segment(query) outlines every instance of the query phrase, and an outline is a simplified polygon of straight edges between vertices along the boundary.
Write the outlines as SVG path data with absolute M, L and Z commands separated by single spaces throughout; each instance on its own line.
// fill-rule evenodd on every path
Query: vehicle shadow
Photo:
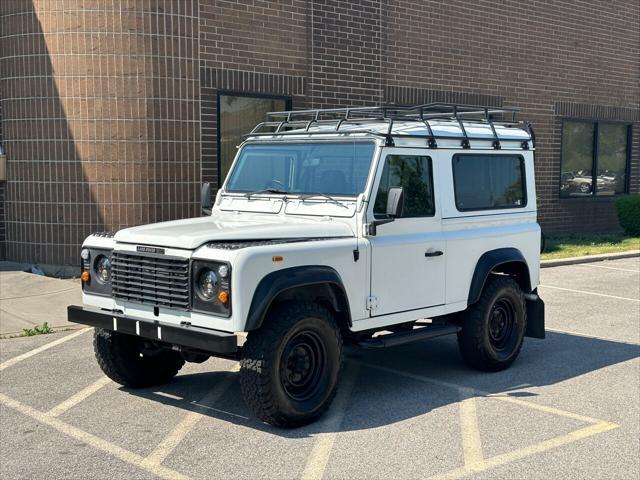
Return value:
M 495 373 L 486 373 L 470 370 L 461 360 L 454 337 L 423 341 L 399 347 L 377 351 L 348 348 L 345 358 L 345 377 L 354 381 L 353 389 L 347 401 L 339 431 L 363 430 L 389 425 L 426 414 L 431 411 L 460 401 L 462 395 L 480 396 L 500 393 L 516 397 L 530 397 L 538 395 L 530 390 L 536 387 L 557 384 L 640 356 L 640 345 L 631 344 L 547 331 L 546 341 L 527 339 L 519 358 L 509 370 Z M 130 394 L 190 411 L 198 412 L 206 416 L 256 429 L 286 438 L 303 438 L 322 431 L 330 431 L 332 422 L 320 421 L 308 426 L 291 430 L 278 429 L 258 421 L 250 412 L 242 400 L 237 373 L 216 371 L 210 372 L 181 374 L 168 384 L 150 389 L 134 390 L 121 388 Z M 231 376 L 231 382 L 220 397 L 211 402 L 200 402 L 206 394 Z M 336 415 L 334 404 L 328 415 Z M 210 361 L 198 367 L 213 366 Z

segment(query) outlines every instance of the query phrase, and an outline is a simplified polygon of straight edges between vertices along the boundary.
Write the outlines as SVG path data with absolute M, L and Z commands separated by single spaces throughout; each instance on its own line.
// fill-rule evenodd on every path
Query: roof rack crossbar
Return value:
M 518 109 L 507 107 L 502 107 L 458 104 L 452 103 L 429 103 L 415 106 L 391 105 L 363 107 L 356 107 L 321 109 L 277 111 L 267 113 L 267 121 L 273 121 L 274 117 L 283 118 L 291 122 L 293 117 L 306 116 L 312 116 L 319 120 L 321 116 L 340 116 L 345 119 L 359 118 L 364 119 L 393 118 L 397 119 L 415 117 L 422 119 L 426 115 L 438 117 L 442 116 L 453 117 L 458 116 L 495 114 L 500 113 L 508 113 L 515 115 Z
M 280 136 L 284 135 L 333 133 L 346 134 L 370 134 L 385 138 L 388 145 L 393 145 L 394 137 L 415 138 L 427 138 L 429 148 L 437 148 L 436 138 L 461 140 L 461 146 L 466 149 L 470 148 L 470 140 L 492 140 L 494 149 L 501 149 L 501 139 L 496 129 L 497 124 L 508 128 L 520 127 L 527 130 L 533 142 L 533 132 L 529 125 L 516 121 L 517 108 L 435 102 L 413 106 L 395 105 L 281 111 L 267 112 L 266 121 L 259 124 L 246 136 Z M 413 121 L 419 122 L 427 128 L 427 134 L 393 134 L 394 120 Z M 445 135 L 435 134 L 431 122 L 436 120 L 454 121 L 459 125 L 461 135 Z M 387 124 L 386 131 L 375 131 L 368 129 L 341 130 L 346 123 L 354 125 L 371 122 L 383 122 Z M 470 137 L 465 124 L 472 121 L 483 123 L 490 127 L 491 135 L 476 135 Z M 495 120 L 491 117 L 498 114 L 510 114 L 512 121 Z M 319 127 L 323 125 L 330 127 L 330 131 L 310 131 L 313 125 Z M 300 126 L 298 132 L 290 132 L 296 124 Z M 264 131 L 268 126 L 276 130 Z

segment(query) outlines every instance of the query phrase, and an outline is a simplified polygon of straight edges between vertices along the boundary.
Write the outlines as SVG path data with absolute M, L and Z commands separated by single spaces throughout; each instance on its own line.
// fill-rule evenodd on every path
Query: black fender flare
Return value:
M 298 287 L 304 287 L 312 285 L 328 284 L 337 290 L 342 297 L 348 318 L 349 326 L 351 322 L 350 308 L 343 282 L 338 272 L 331 267 L 319 265 L 311 265 L 287 268 L 269 273 L 260 281 L 255 289 L 244 330 L 249 331 L 260 328 L 273 301 L 278 295 L 287 290 Z
M 500 266 L 507 264 L 514 264 L 518 265 L 521 274 L 518 279 L 521 286 L 526 293 L 531 292 L 530 277 L 530 272 L 526 261 L 521 251 L 515 248 L 501 248 L 486 252 L 480 257 L 476 265 L 470 286 L 468 298 L 468 306 L 476 303 L 479 299 L 489 274 L 496 269 L 500 271 Z

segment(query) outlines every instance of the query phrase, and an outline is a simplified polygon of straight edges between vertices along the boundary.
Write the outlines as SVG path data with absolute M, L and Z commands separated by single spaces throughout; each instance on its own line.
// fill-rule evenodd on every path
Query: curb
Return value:
M 640 257 L 640 250 L 631 250 L 631 251 L 607 254 L 603 254 L 564 258 L 540 261 L 540 267 L 543 268 L 561 266 L 579 264 L 603 261 L 637 257 Z
M 52 331 L 46 334 L 41 334 L 26 336 L 21 335 L 22 331 L 18 332 L 10 332 L 0 333 L 0 340 L 4 340 L 20 338 L 31 338 L 37 336 L 55 334 L 68 331 L 72 331 L 82 329 L 86 325 L 75 325 L 74 324 L 67 326 L 51 327 Z

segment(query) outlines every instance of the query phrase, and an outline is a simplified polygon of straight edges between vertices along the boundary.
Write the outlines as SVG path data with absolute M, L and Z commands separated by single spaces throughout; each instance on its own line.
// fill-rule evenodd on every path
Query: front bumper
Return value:
M 233 334 L 189 325 L 181 326 L 155 321 L 140 320 L 127 317 L 121 313 L 109 312 L 94 308 L 78 306 L 68 306 L 68 321 L 140 337 L 147 339 L 204 351 L 215 355 L 232 356 L 238 352 L 237 336 Z

